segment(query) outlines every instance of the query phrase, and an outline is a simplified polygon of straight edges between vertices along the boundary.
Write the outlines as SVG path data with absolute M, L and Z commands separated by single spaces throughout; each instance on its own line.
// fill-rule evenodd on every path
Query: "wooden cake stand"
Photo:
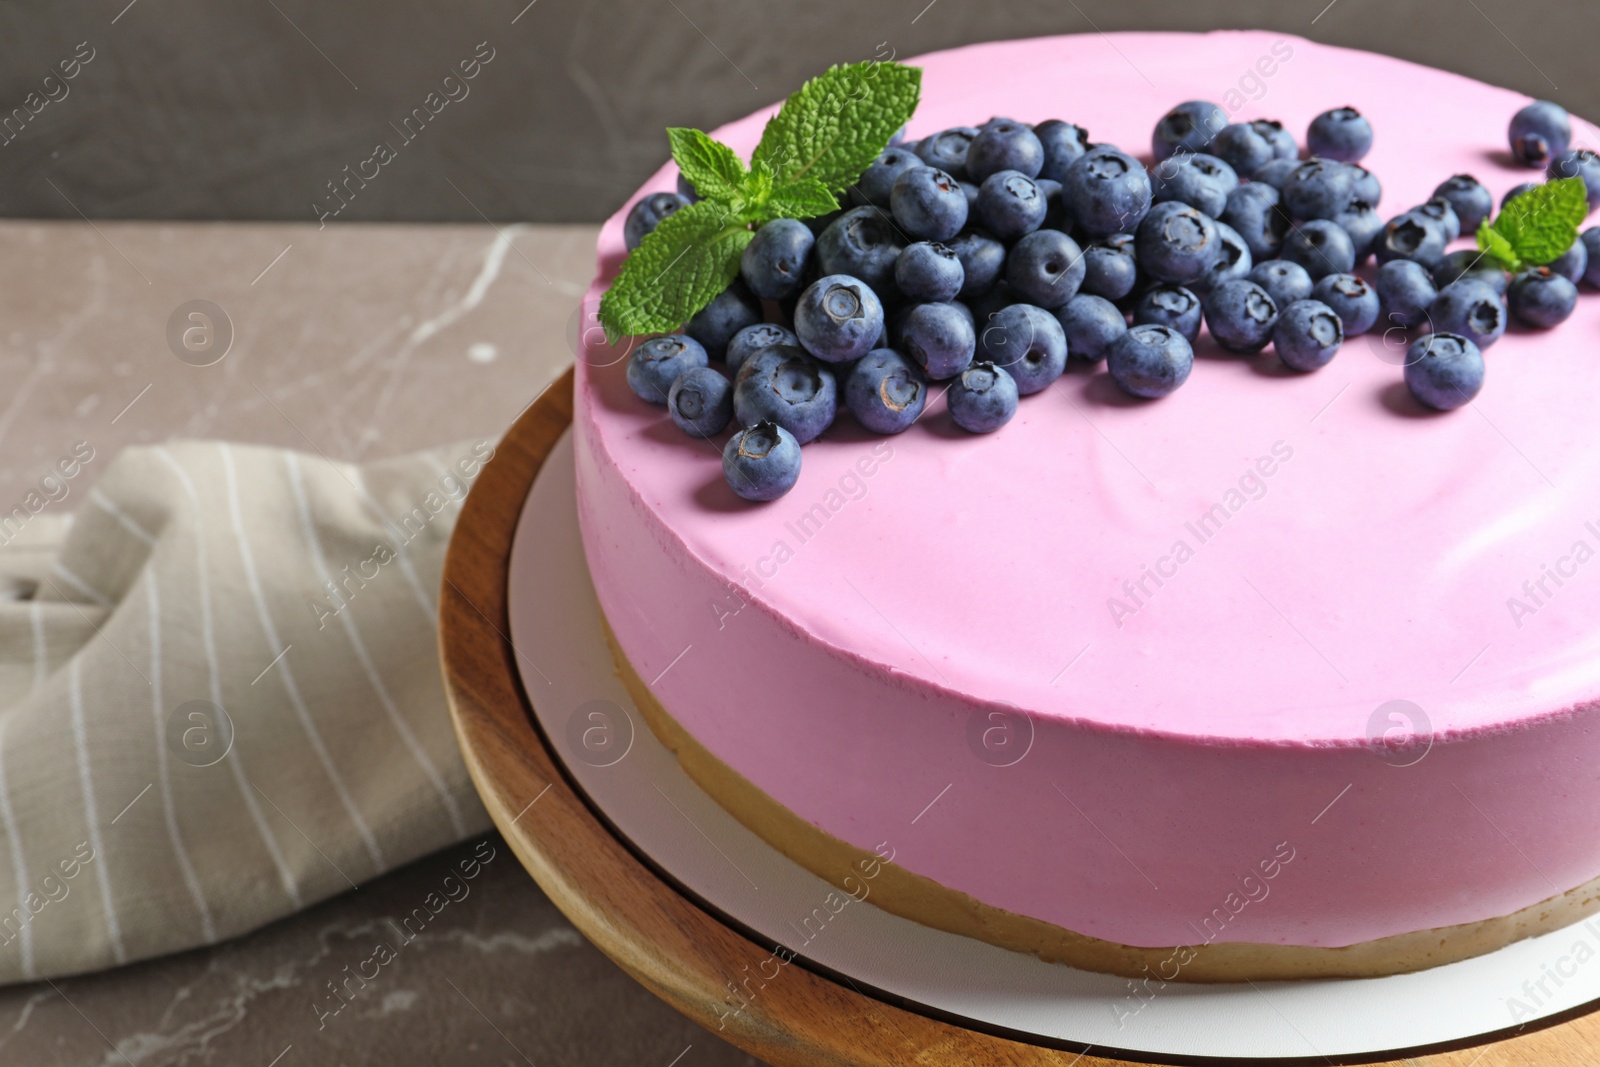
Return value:
M 726 1001 L 725 976 L 758 967 L 771 951 L 713 915 L 668 882 L 608 828 L 573 785 L 535 722 L 509 635 L 507 580 L 513 537 L 524 502 L 548 454 L 572 421 L 574 377 L 570 368 L 513 424 L 466 500 L 445 561 L 439 637 L 445 685 L 459 743 L 479 792 L 500 831 L 539 886 L 587 938 L 641 984 L 694 1021 L 775 1067 L 955 1067 L 1121 1067 L 1127 1062 L 1080 1050 L 1048 1048 L 972 1029 L 864 993 L 850 984 L 795 966 L 718 1032 L 719 1007 Z M 1586 1067 L 1600 1061 L 1600 1018 L 1585 1009 L 1500 1041 L 1385 1062 L 1426 1067 Z M 1303 1063 L 1356 1063 L 1373 1059 L 1310 1059 Z

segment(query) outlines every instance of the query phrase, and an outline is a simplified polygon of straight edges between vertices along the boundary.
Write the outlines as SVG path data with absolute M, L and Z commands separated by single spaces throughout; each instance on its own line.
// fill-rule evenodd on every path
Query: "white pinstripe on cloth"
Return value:
M 432 596 L 461 497 L 493 449 L 482 441 L 356 468 L 277 449 L 198 442 L 126 450 L 109 465 L 69 520 L 53 511 L 32 516 L 0 546 L 0 586 L 23 594 L 0 602 L 0 950 L 0 982 L 76 973 L 200 945 L 240 934 L 489 826 L 456 750 L 438 676 Z M 226 756 L 206 766 L 220 736 L 212 714 L 193 720 L 178 708 L 194 700 L 224 710 L 235 732 Z

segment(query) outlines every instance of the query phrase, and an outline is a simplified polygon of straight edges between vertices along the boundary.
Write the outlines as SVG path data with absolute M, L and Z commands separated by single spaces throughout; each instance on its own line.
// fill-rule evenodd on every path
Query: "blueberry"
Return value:
M 894 276 L 896 285 L 901 294 L 914 301 L 947 301 L 955 299 L 962 289 L 966 275 L 956 251 L 941 243 L 933 242 L 918 242 L 907 247 L 897 259 Z
M 1294 220 L 1334 219 L 1348 209 L 1354 197 L 1354 176 L 1352 170 L 1343 163 L 1328 159 L 1313 158 L 1300 164 L 1286 178 L 1281 190 L 1281 204 Z
M 733 336 L 747 326 L 760 323 L 763 317 L 759 302 L 752 297 L 740 281 L 736 281 L 693 316 L 683 329 L 683 333 L 700 343 L 710 359 L 723 359 L 727 345 Z
M 1361 264 L 1371 254 L 1373 245 L 1384 228 L 1385 222 L 1370 203 L 1359 198 L 1352 201 L 1350 207 L 1332 220 L 1349 235 L 1356 254 L 1356 263 Z
M 667 400 L 668 411 L 675 424 L 688 435 L 700 437 L 711 437 L 721 432 L 732 418 L 732 387 L 727 378 L 709 366 L 691 368 L 678 376 L 669 389 Z
M 642 343 L 629 357 L 626 367 L 626 379 L 631 390 L 641 399 L 653 404 L 665 404 L 673 382 L 683 373 L 693 368 L 708 366 L 707 351 L 693 338 L 680 334 L 655 337 Z
M 819 278 L 804 291 L 794 311 L 795 332 L 803 348 L 816 358 L 832 363 L 843 362 L 857 358 L 871 349 L 883 331 L 884 314 L 882 305 L 874 290 L 856 278 L 840 273 Z
M 1259 351 L 1270 340 L 1279 316 L 1279 308 L 1263 288 L 1247 279 L 1235 279 L 1216 287 L 1207 296 L 1203 305 L 1205 321 L 1211 334 L 1224 349 L 1241 354 L 1249 354 Z
M 1210 152 L 1227 162 L 1241 177 L 1250 178 L 1267 163 L 1278 157 L 1273 140 L 1253 123 L 1233 123 L 1219 131 L 1209 146 Z
M 1215 222 L 1218 238 L 1218 255 L 1204 276 L 1192 285 L 1199 291 L 1204 292 L 1229 279 L 1248 277 L 1254 263 L 1253 256 L 1243 238 L 1233 228 L 1222 222 Z
M 1412 395 L 1424 405 L 1443 411 L 1453 410 L 1471 401 L 1482 388 L 1485 368 L 1481 350 L 1468 338 L 1449 333 L 1432 333 L 1418 338 L 1408 347 L 1404 372 L 1404 381 Z
M 1132 291 L 1138 277 L 1138 268 L 1135 256 L 1135 237 L 1130 234 L 1116 234 L 1084 250 L 1085 274 L 1080 291 L 1112 300 L 1120 299 Z
M 1376 176 L 1361 164 L 1347 164 L 1353 175 L 1352 193 L 1356 198 L 1367 202 L 1375 208 L 1382 202 L 1382 184 Z
M 1509 311 L 1520 323 L 1537 328 L 1551 328 L 1566 320 L 1575 308 L 1578 294 L 1576 286 L 1570 279 L 1545 267 L 1537 267 L 1519 273 L 1511 283 L 1508 294 Z
M 987 433 L 999 429 L 1014 417 L 1018 408 L 1018 385 L 1007 371 L 987 362 L 978 362 L 971 365 L 960 374 L 948 391 L 947 403 L 953 421 L 961 428 L 973 433 Z
M 1069 166 L 1085 153 L 1089 144 L 1087 131 L 1073 124 L 1054 119 L 1038 123 L 1033 129 L 1041 144 L 1044 155 L 1043 165 L 1039 173 L 1040 177 L 1061 183 Z
M 1376 322 L 1380 311 L 1380 302 L 1376 290 L 1361 278 L 1352 274 L 1343 273 L 1324 276 L 1313 287 L 1311 297 L 1332 309 L 1340 318 L 1345 336 L 1355 336 L 1368 332 Z
M 1490 346 L 1504 334 L 1507 324 L 1507 317 L 1502 299 L 1488 284 L 1467 277 L 1440 288 L 1429 310 L 1433 331 L 1464 336 L 1481 349 Z
M 1438 268 L 1432 272 L 1435 287 L 1443 287 L 1461 278 L 1468 277 L 1484 282 L 1501 295 L 1505 295 L 1508 285 L 1507 275 L 1495 262 L 1478 249 L 1474 248 L 1450 252 L 1444 256 Z
M 1455 240 L 1460 237 L 1462 230 L 1460 222 L 1450 201 L 1442 197 L 1435 197 L 1418 206 L 1415 210 L 1436 220 L 1443 227 L 1447 243 Z
M 698 202 L 701 198 L 691 183 L 681 172 L 677 176 L 676 181 L 677 193 L 691 203 Z
M 1588 204 L 1592 211 L 1600 202 L 1600 154 L 1588 149 L 1570 149 L 1552 159 L 1547 172 L 1547 180 L 1574 177 L 1581 177 L 1585 183 Z
M 1393 260 L 1382 265 L 1376 273 L 1375 287 L 1380 303 L 1380 312 L 1387 325 L 1406 328 L 1415 328 L 1429 321 L 1429 311 L 1438 293 L 1429 272 L 1416 262 L 1408 260 Z
M 1277 120 L 1257 119 L 1250 122 L 1250 126 L 1266 139 L 1273 149 L 1274 159 L 1298 160 L 1300 154 L 1299 147 L 1293 135 Z
M 1568 113 L 1557 104 L 1547 101 L 1535 101 L 1516 112 L 1509 123 L 1508 136 L 1511 153 L 1518 163 L 1530 167 L 1544 167 L 1567 150 L 1571 140 L 1571 125 Z
M 1439 184 L 1432 195 L 1449 201 L 1457 216 L 1463 233 L 1475 234 L 1483 221 L 1491 215 L 1494 209 L 1493 196 L 1485 186 L 1470 174 L 1457 174 Z
M 1299 225 L 1286 236 L 1280 256 L 1304 267 L 1314 280 L 1332 273 L 1350 273 L 1355 265 L 1355 248 L 1349 234 L 1337 224 L 1328 220 L 1312 220 Z
M 1582 280 L 1591 286 L 1600 287 L 1600 227 L 1591 227 L 1583 232 L 1580 236 L 1580 240 L 1585 246 L 1587 258 L 1587 266 Z
M 974 127 L 955 127 L 922 139 L 918 144 L 916 151 L 925 164 L 943 171 L 958 179 L 966 179 L 966 160 L 971 142 L 980 132 Z
M 859 279 L 875 290 L 885 291 L 892 282 L 894 263 L 906 243 L 895 226 L 877 207 L 865 206 L 847 210 L 819 236 L 815 247 L 816 269 L 822 275 L 847 274 Z
M 1153 202 L 1178 201 L 1192 206 L 1214 218 L 1222 213 L 1232 192 L 1239 187 L 1238 177 L 1230 166 L 1214 156 L 1198 153 L 1183 153 L 1160 162 L 1150 172 Z
M 845 404 L 861 425 L 874 433 L 889 434 L 902 432 L 915 422 L 925 408 L 928 392 L 925 377 L 919 368 L 892 349 L 880 348 L 870 352 L 853 366 L 845 382 Z
M 1064 233 L 1053 230 L 1037 230 L 1019 239 L 1010 251 L 1006 265 L 1006 278 L 1012 288 L 1025 300 L 1042 308 L 1054 308 L 1063 305 L 1077 293 L 1086 273 L 1084 254 L 1076 242 Z
M 1502 199 L 1501 204 L 1502 209 L 1514 199 L 1519 196 L 1539 187 L 1543 183 L 1531 182 L 1525 182 L 1517 185 L 1508 190 Z
M 982 226 L 1002 241 L 1012 241 L 1039 228 L 1042 224 L 1047 208 L 1045 195 L 1031 178 L 1017 171 L 999 171 L 989 176 L 981 185 L 978 198 L 978 219 Z
M 1287 217 L 1279 208 L 1280 194 L 1271 186 L 1254 181 L 1241 185 L 1230 197 L 1220 219 L 1239 233 L 1256 261 L 1264 261 L 1278 256 L 1289 224 Z
M 638 247 L 644 239 L 664 218 L 689 205 L 690 200 L 681 194 L 662 192 L 648 195 L 636 202 L 630 210 L 624 225 L 625 246 L 630 251 Z
M 1042 170 L 1045 156 L 1042 142 L 1029 126 L 1006 119 L 988 123 L 971 142 L 966 159 L 967 174 L 970 179 L 980 183 L 991 175 L 1006 170 L 1016 171 L 1030 178 L 1037 178 Z
M 723 468 L 726 481 L 736 494 L 747 500 L 758 502 L 774 500 L 788 492 L 798 480 L 801 464 L 801 449 L 795 437 L 787 430 L 773 421 L 761 421 L 734 434 L 723 448 Z
M 924 165 L 914 152 L 898 146 L 886 147 L 850 189 L 851 202 L 857 206 L 872 205 L 887 210 L 891 205 L 890 197 L 895 180 L 906 170 Z
M 1587 271 L 1589 262 L 1589 247 L 1580 239 L 1575 240 L 1573 245 L 1559 257 L 1548 264 L 1549 269 L 1575 283 L 1581 279 Z
M 1205 151 L 1218 132 L 1228 124 L 1226 112 L 1218 105 L 1205 101 L 1192 100 L 1177 105 L 1161 119 L 1153 130 L 1151 144 L 1154 158 L 1159 162 L 1174 156 Z
M 733 397 L 734 415 L 741 426 L 751 426 L 764 420 L 776 421 L 802 445 L 815 439 L 834 422 L 837 411 L 837 384 L 832 371 L 799 348 L 788 346 L 773 346 L 759 351 L 742 366 L 735 380 Z
M 1289 304 L 1282 312 L 1272 334 L 1276 354 L 1285 365 L 1300 371 L 1313 371 L 1325 365 L 1338 353 L 1344 337 L 1342 320 L 1329 306 L 1317 300 L 1305 299 Z
M 1292 303 L 1310 298 L 1313 288 L 1313 281 L 1309 273 L 1298 264 L 1285 260 L 1277 260 L 1256 264 L 1248 276 L 1249 280 L 1261 286 L 1279 307 L 1285 308 Z
M 1164 325 L 1147 324 L 1132 326 L 1112 344 L 1108 353 L 1108 369 L 1115 383 L 1126 392 L 1137 397 L 1154 399 L 1168 395 L 1187 381 L 1193 364 L 1193 348 L 1180 332 Z
M 1138 227 L 1136 234 L 1136 251 L 1140 268 L 1152 278 L 1181 285 L 1202 279 L 1220 253 L 1220 242 L 1216 225 L 1210 217 L 1185 203 L 1169 201 L 1153 206 Z
M 1300 160 L 1291 158 L 1283 159 L 1274 158 L 1259 167 L 1248 179 L 1252 182 L 1259 183 L 1281 192 L 1288 177 L 1300 164 Z
M 1174 329 L 1192 344 L 1197 339 L 1202 319 L 1201 300 L 1189 289 L 1179 285 L 1159 284 L 1147 290 L 1140 298 L 1133 312 L 1134 325 L 1162 325 Z
M 978 333 L 978 346 L 986 362 L 1003 369 L 1013 377 L 1019 395 L 1031 395 L 1049 386 L 1064 372 L 1068 355 L 1068 343 L 1062 326 L 1051 313 L 1036 305 L 1017 303 L 1000 309 L 989 316 Z
M 1068 353 L 1071 358 L 1087 362 L 1097 362 L 1105 358 L 1111 345 L 1128 329 L 1125 316 L 1108 300 L 1100 296 L 1081 293 L 1054 313 L 1066 339 Z
M 968 215 L 966 196 L 955 179 L 944 171 L 929 166 L 919 166 L 903 171 L 895 180 L 891 196 L 892 210 L 895 222 L 912 238 L 945 241 L 954 237 L 966 223 Z
M 907 145 L 906 137 L 908 130 L 908 126 L 902 126 L 896 133 L 892 135 L 889 141 L 889 146 L 896 146 Z M 909 146 L 914 147 L 915 142 L 911 142 Z
M 983 294 L 992 289 L 1001 276 L 1005 266 L 1006 254 L 1004 246 L 984 231 L 974 229 L 963 232 L 947 244 L 956 255 L 963 268 L 964 282 L 958 297 L 965 299 Z
M 940 380 L 951 378 L 967 367 L 974 356 L 976 340 L 973 320 L 951 303 L 924 303 L 912 307 L 901 324 L 897 347 L 917 363 L 930 378 Z
M 746 360 L 758 350 L 777 345 L 799 346 L 799 340 L 792 331 L 780 325 L 769 323 L 759 323 L 743 328 L 729 341 L 724 358 L 729 375 L 735 375 Z
M 1397 259 L 1412 260 L 1431 272 L 1440 265 L 1446 250 L 1446 231 L 1438 219 L 1412 208 L 1389 221 L 1374 243 L 1374 252 L 1380 264 Z
M 979 186 L 964 180 L 959 183 L 962 191 L 967 201 L 969 218 L 976 218 L 976 210 L 979 191 Z
M 1319 114 L 1309 125 L 1306 141 L 1308 150 L 1312 156 L 1347 162 L 1356 162 L 1365 156 L 1372 146 L 1373 132 L 1370 123 L 1353 107 L 1340 107 Z
M 815 239 L 810 229 L 802 222 L 792 219 L 777 219 L 766 223 L 759 228 L 741 256 L 740 276 L 753 294 L 760 299 L 778 301 L 786 300 L 800 290 L 811 262 Z
M 1094 149 L 1072 164 L 1063 180 L 1063 195 L 1071 206 L 1075 221 L 1087 235 L 1100 236 L 1134 231 L 1150 208 L 1152 191 L 1149 174 L 1137 159 L 1115 148 Z

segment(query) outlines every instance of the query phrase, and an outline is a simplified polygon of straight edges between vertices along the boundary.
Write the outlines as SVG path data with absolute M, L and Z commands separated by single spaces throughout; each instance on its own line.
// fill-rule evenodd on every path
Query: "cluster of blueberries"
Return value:
M 1469 402 L 1483 385 L 1483 349 L 1503 335 L 1510 316 L 1536 329 L 1553 327 L 1572 313 L 1580 278 L 1600 286 L 1600 228 L 1589 229 L 1558 261 L 1511 277 L 1475 249 L 1447 252 L 1450 242 L 1473 233 L 1494 208 L 1492 193 L 1470 174 L 1445 179 L 1427 202 L 1385 220 L 1376 213 L 1382 186 L 1360 162 L 1373 143 L 1371 124 L 1352 107 L 1317 115 L 1307 131 L 1305 160 L 1293 135 L 1272 119 L 1231 124 L 1216 104 L 1192 100 L 1174 107 L 1154 128 L 1153 167 L 1059 119 L 1030 126 L 1004 117 L 888 146 L 849 192 L 852 207 L 809 221 L 782 219 L 763 224 L 743 254 L 739 278 L 677 333 L 645 341 L 629 358 L 626 377 L 637 396 L 664 405 L 684 432 L 707 439 L 738 422 L 722 454 L 727 483 L 746 500 L 771 500 L 788 491 L 799 477 L 800 448 L 832 424 L 841 402 L 863 427 L 884 435 L 905 430 L 923 413 L 933 383 L 945 383 L 952 421 L 971 433 L 995 431 L 1015 415 L 1020 397 L 1042 391 L 1064 372 L 1068 359 L 1105 363 L 1113 382 L 1135 397 L 1163 397 L 1186 382 L 1202 321 L 1222 349 L 1251 355 L 1271 344 L 1285 366 L 1311 372 L 1334 358 L 1344 340 L 1384 322 L 1398 330 L 1428 330 L 1407 347 L 1403 380 L 1420 403 L 1445 411 Z M 1570 148 L 1570 120 L 1558 106 L 1540 101 L 1518 112 L 1510 124 L 1511 153 L 1523 164 L 1547 168 L 1550 177 L 1583 177 L 1591 207 L 1600 202 L 1600 155 Z M 630 248 L 695 194 L 680 178 L 680 191 L 644 197 L 630 212 L 624 233 Z M 1371 256 L 1379 265 L 1371 282 L 1353 272 Z

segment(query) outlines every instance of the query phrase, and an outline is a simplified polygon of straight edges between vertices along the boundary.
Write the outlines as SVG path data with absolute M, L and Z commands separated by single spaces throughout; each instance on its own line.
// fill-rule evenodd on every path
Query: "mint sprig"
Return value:
M 1578 236 L 1578 228 L 1590 213 L 1586 185 L 1582 178 L 1572 177 L 1550 181 L 1510 200 L 1491 224 L 1487 219 L 1480 226 L 1477 236 L 1478 248 L 1513 274 L 1529 266 L 1540 266 L 1553 262 L 1570 249 Z
M 747 168 L 734 150 L 696 129 L 672 128 L 667 131 L 674 161 L 702 199 L 664 219 L 625 260 L 621 273 L 601 300 L 600 321 L 611 344 L 621 336 L 676 331 L 735 279 L 742 253 L 760 224 L 779 218 L 807 219 L 839 209 L 839 199 L 886 147 L 890 138 L 908 121 L 919 99 L 921 70 L 899 64 L 870 61 L 834 67 L 800 87 L 769 122 Z

